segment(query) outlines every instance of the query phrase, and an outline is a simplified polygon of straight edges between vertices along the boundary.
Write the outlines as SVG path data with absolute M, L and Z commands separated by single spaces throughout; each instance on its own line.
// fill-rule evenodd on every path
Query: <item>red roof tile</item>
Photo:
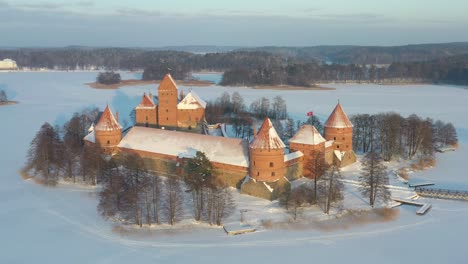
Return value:
M 339 102 L 329 117 L 324 126 L 326 127 L 333 128 L 346 128 L 353 127 L 353 126 L 346 114 L 343 110 L 340 104 Z
M 259 149 L 284 149 L 285 145 L 278 135 L 269 118 L 266 118 L 264 121 L 257 134 L 254 138 L 250 145 L 250 148 Z
M 120 124 L 118 122 L 112 113 L 108 105 L 105 109 L 104 111 L 96 125 L 95 128 L 96 131 L 105 131 L 120 130 L 121 128 Z
M 170 74 L 166 74 L 162 80 L 161 81 L 159 85 L 158 91 L 159 90 L 177 90 L 177 86 L 175 82 Z
M 141 101 L 137 107 L 138 108 L 154 108 L 155 106 L 154 102 L 153 101 L 151 97 L 150 99 L 150 96 L 145 93 L 144 93 Z

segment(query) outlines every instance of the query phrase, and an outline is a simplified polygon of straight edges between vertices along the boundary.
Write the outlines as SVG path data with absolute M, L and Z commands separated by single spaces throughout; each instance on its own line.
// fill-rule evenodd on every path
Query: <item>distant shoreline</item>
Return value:
M 320 85 L 316 85 L 308 87 L 306 86 L 300 86 L 282 85 L 256 85 L 258 86 L 246 87 L 248 88 L 255 89 L 259 89 L 278 90 L 300 90 L 309 91 L 316 90 L 318 91 L 323 90 L 321 91 L 328 90 L 336 90 L 336 88 L 325 87 Z
M 118 89 L 122 87 L 129 86 L 155 85 L 160 83 L 159 82 L 161 81 L 151 80 L 144 80 L 131 79 L 127 80 L 123 80 L 120 82 L 116 84 L 111 84 L 109 85 L 97 83 L 96 82 L 90 83 L 85 83 L 85 85 L 95 89 Z M 210 86 L 214 85 L 214 83 L 209 81 L 195 80 L 176 80 L 176 84 L 183 86 Z
M 0 106 L 14 105 L 20 103 L 17 101 L 8 101 L 4 102 L 0 102 Z

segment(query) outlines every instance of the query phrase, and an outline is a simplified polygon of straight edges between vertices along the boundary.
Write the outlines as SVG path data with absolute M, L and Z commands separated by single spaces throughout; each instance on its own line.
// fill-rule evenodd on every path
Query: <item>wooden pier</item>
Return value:
M 427 188 L 416 187 L 415 190 L 416 192 L 419 196 L 426 197 L 444 199 L 460 200 L 464 201 L 468 201 L 468 191 L 452 190 L 445 189 Z
M 432 205 L 428 203 L 420 203 L 410 199 L 396 198 L 392 198 L 393 202 L 394 200 L 398 205 L 393 206 L 395 207 L 402 204 L 406 204 L 420 207 L 416 212 L 416 214 L 420 215 L 424 215 L 425 214 L 431 209 Z M 410 198 L 415 198 L 413 197 L 412 197 Z

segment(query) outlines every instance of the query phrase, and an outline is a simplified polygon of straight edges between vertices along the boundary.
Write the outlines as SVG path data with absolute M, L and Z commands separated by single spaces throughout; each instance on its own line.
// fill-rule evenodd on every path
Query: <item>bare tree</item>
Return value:
M 243 97 L 237 91 L 233 93 L 231 97 L 232 105 L 232 111 L 236 114 L 245 111 L 245 106 Z
M 324 186 L 324 193 L 321 197 L 323 201 L 323 207 L 325 214 L 329 214 L 331 208 L 333 203 L 337 203 L 343 200 L 343 191 L 344 187 L 341 181 L 341 176 L 340 169 L 336 165 L 332 165 L 328 170 L 322 177 Z
M 378 153 L 374 152 L 370 152 L 365 155 L 362 163 L 363 167 L 362 166 L 363 173 L 359 177 L 362 186 L 359 189 L 363 196 L 369 197 L 369 203 L 373 208 L 376 201 L 379 200 L 385 202 L 390 199 L 390 190 L 385 186 L 389 184 L 388 174 L 386 170 L 386 166 L 382 164 L 382 159 Z
M 225 218 L 231 215 L 234 211 L 236 206 L 233 198 L 229 188 L 225 187 L 219 187 L 217 188 L 211 188 L 212 195 L 210 196 L 211 200 L 210 204 L 212 208 L 210 215 L 212 216 L 210 219 L 210 223 L 214 222 L 216 225 L 220 226 Z
M 304 167 L 305 177 L 309 178 L 314 180 L 314 188 L 312 192 L 311 191 L 312 197 L 312 202 L 317 204 L 318 194 L 318 179 L 328 170 L 330 166 L 325 162 L 325 156 L 323 152 L 318 150 L 312 150 L 310 153 L 310 158 L 306 160 L 305 166 Z
M 287 118 L 287 108 L 286 101 L 280 96 L 276 96 L 275 98 L 274 96 L 272 107 L 272 117 L 275 119 L 282 120 Z
M 167 219 L 169 224 L 172 225 L 179 221 L 183 214 L 183 192 L 179 180 L 175 177 L 168 177 L 165 182 L 164 208 L 166 212 Z

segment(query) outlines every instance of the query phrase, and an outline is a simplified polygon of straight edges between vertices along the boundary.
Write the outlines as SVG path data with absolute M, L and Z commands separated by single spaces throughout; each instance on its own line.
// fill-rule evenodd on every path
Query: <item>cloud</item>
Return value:
M 116 10 L 116 13 L 120 15 L 131 16 L 138 16 L 153 17 L 157 17 L 162 16 L 162 12 L 155 10 L 148 10 L 132 8 L 120 8 Z
M 16 5 L 16 7 L 30 9 L 59 9 L 63 8 L 67 6 L 66 4 L 49 2 L 42 2 L 44 3 L 30 4 L 24 4 Z
M 95 5 L 95 2 L 91 1 L 78 1 L 80 2 L 76 2 L 75 5 L 77 6 L 86 7 L 90 7 Z
M 10 6 L 8 2 L 0 0 L 0 8 L 5 7 L 9 7 Z

